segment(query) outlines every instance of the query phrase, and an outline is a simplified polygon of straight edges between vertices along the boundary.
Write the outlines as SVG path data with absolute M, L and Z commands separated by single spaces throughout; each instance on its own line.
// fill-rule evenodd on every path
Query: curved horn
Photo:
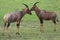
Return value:
M 40 2 L 35 2 L 34 6 L 35 5 Z
M 25 5 L 28 9 L 28 6 L 27 5 L 23 3 L 23 5 Z

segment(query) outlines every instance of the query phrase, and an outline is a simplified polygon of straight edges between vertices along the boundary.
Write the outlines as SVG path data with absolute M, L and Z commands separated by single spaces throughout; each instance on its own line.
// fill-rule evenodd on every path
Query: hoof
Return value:
M 11 35 L 7 35 L 10 37 L 11 37 Z
M 54 32 L 56 31 L 55 29 Z
M 40 32 L 44 32 L 44 30 L 40 30 Z
M 18 35 L 20 35 L 20 33 L 15 33 Z

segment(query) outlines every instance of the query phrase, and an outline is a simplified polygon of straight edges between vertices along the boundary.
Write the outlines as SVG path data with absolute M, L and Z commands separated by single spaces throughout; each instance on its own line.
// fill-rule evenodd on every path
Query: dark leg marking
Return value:
M 19 32 L 19 28 L 20 22 L 17 22 L 16 26 L 17 24 L 17 31 L 16 29 L 17 32 L 15 33 L 19 35 L 20 33 Z
M 40 19 L 40 24 L 41 22 L 40 27 L 40 31 L 43 32 L 44 32 L 43 27 L 43 19 Z
M 54 31 L 56 31 L 56 20 L 53 20 L 54 26 Z
M 4 25 L 4 29 L 5 31 L 6 24 L 5 22 Z
M 7 29 L 10 25 L 10 22 L 8 22 L 7 27 Z
M 10 25 L 10 22 L 7 23 L 7 28 L 6 28 L 8 36 L 10 37 L 11 36 L 10 33 L 9 29 L 8 29 Z
M 3 35 L 4 35 L 6 28 L 6 23 L 4 23 Z

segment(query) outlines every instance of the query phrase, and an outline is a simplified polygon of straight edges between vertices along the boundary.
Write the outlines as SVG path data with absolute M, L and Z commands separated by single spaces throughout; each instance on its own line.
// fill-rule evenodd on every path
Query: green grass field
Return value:
M 0 0 L 0 40 L 60 40 L 60 0 Z M 57 30 L 55 33 L 53 30 L 53 23 L 50 21 L 44 21 L 44 31 L 42 34 L 40 31 L 40 25 L 39 20 L 36 15 L 34 11 L 32 11 L 32 15 L 31 16 L 27 14 L 27 15 L 24 16 L 21 22 L 20 29 L 20 35 L 16 35 L 15 32 L 16 34 L 16 25 L 15 24 L 17 23 L 12 23 L 9 29 L 11 33 L 12 36 L 10 37 L 9 38 L 7 34 L 4 36 L 2 35 L 3 31 L 3 16 L 7 13 L 17 11 L 23 10 L 21 9 L 25 8 L 25 6 L 21 4 L 23 3 L 27 4 L 29 7 L 30 9 L 32 7 L 35 2 L 39 1 L 41 2 L 36 5 L 40 8 L 38 9 L 49 11 L 56 11 L 59 21 L 57 24 L 57 28 L 56 26 Z

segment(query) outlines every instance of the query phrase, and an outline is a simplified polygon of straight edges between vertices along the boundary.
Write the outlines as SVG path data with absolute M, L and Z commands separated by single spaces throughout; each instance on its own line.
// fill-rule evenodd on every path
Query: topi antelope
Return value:
M 44 31 L 43 28 L 43 20 L 52 20 L 52 21 L 54 24 L 54 31 L 56 31 L 56 21 L 58 21 L 57 16 L 55 12 L 48 12 L 44 10 L 40 10 L 37 6 L 36 4 L 40 2 L 36 2 L 31 9 L 31 11 L 35 11 L 37 16 L 38 16 L 39 19 L 41 24 L 40 27 L 40 31 L 43 32 Z
M 26 6 L 26 8 L 21 11 L 18 11 L 14 12 L 4 15 L 4 19 L 3 17 L 4 23 L 4 30 L 6 30 L 7 28 L 7 31 L 10 25 L 10 23 L 15 22 L 16 22 L 17 29 L 16 30 L 16 34 L 19 34 L 19 27 L 22 17 L 26 14 L 32 15 L 31 11 L 30 11 L 28 6 L 26 4 L 22 4 Z

